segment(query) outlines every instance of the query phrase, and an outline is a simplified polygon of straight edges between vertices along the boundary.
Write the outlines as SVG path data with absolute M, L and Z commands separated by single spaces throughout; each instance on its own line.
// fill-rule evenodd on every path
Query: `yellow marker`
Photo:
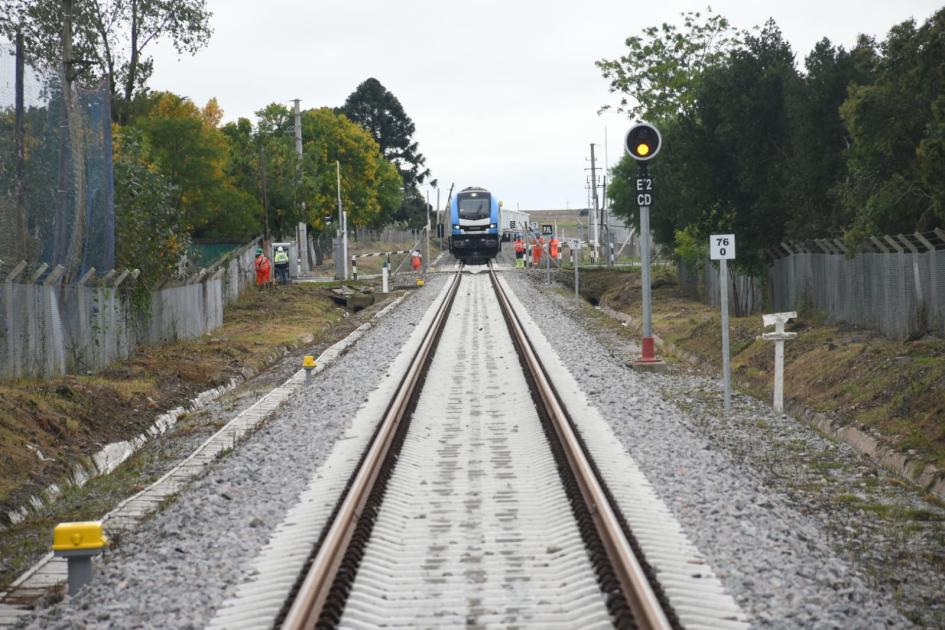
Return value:
M 108 540 L 104 535 L 101 521 L 88 521 L 83 522 L 60 523 L 54 529 L 54 537 L 52 549 L 57 552 L 66 551 L 89 550 L 100 550 L 108 545 Z
M 416 285 L 419 287 L 425 286 L 424 285 L 425 283 L 423 279 L 419 279 L 419 277 L 416 281 Z
M 316 367 L 316 363 L 314 357 L 311 355 L 305 355 L 303 359 L 303 368 L 310 369 Z

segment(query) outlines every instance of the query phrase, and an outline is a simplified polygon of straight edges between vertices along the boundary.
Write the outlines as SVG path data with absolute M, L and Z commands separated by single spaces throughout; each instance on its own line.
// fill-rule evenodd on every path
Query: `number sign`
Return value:
M 642 177 L 637 177 L 635 190 L 637 194 L 637 205 L 641 207 L 648 207 L 652 205 L 653 197 L 653 179 L 647 175 Z
M 552 235 L 554 226 L 551 224 L 542 224 L 542 231 L 541 229 L 542 235 Z
M 710 235 L 710 258 L 713 260 L 735 260 L 735 234 Z
M 515 227 L 515 220 L 510 220 L 510 229 L 514 229 Z

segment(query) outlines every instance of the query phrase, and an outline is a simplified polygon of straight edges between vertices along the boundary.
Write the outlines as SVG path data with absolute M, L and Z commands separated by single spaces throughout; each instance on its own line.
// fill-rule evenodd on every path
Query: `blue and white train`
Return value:
M 468 264 L 484 264 L 496 256 L 500 251 L 499 216 L 499 205 L 495 196 L 485 189 L 478 187 L 469 187 L 458 192 L 450 204 L 451 230 L 449 240 L 449 251 L 457 259 Z

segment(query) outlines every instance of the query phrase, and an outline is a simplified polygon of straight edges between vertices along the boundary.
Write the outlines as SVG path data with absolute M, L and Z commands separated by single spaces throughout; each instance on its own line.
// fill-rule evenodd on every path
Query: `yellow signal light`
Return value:
M 642 143 L 637 146 L 637 151 L 636 149 L 637 154 L 641 156 L 645 156 L 649 154 L 650 150 L 649 145 Z

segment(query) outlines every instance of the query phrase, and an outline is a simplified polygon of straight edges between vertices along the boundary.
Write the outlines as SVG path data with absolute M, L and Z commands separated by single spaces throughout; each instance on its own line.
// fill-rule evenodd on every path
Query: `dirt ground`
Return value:
M 831 416 L 843 424 L 853 423 L 899 451 L 925 462 L 945 467 L 945 339 L 930 336 L 905 342 L 888 339 L 873 331 L 845 324 L 829 325 L 815 313 L 800 313 L 799 319 L 788 324 L 787 330 L 799 333 L 796 339 L 785 344 L 785 400 Z M 680 360 L 700 363 L 717 371 L 721 369 L 721 330 L 719 309 L 711 307 L 684 293 L 671 270 L 654 272 L 653 295 L 653 331 L 678 353 Z M 734 384 L 741 389 L 762 399 L 772 398 L 774 352 L 772 343 L 756 339 L 763 333 L 760 314 L 739 318 L 730 313 L 730 343 Z M 639 321 L 641 316 L 639 272 L 599 270 L 581 273 L 581 294 L 590 301 L 628 314 Z M 560 279 L 568 283 L 571 277 L 566 271 Z M 627 330 L 627 334 L 639 335 L 639 330 Z
M 324 288 L 313 285 L 292 285 L 264 291 L 252 290 L 225 311 L 223 327 L 196 340 L 142 348 L 128 361 L 117 363 L 96 375 L 73 375 L 46 381 L 23 380 L 0 385 L 0 513 L 18 507 L 30 496 L 63 479 L 82 455 L 90 455 L 109 442 L 127 439 L 145 430 L 159 414 L 182 404 L 198 393 L 226 383 L 235 376 L 258 372 L 289 349 L 323 335 L 342 317 L 335 303 L 326 297 Z

